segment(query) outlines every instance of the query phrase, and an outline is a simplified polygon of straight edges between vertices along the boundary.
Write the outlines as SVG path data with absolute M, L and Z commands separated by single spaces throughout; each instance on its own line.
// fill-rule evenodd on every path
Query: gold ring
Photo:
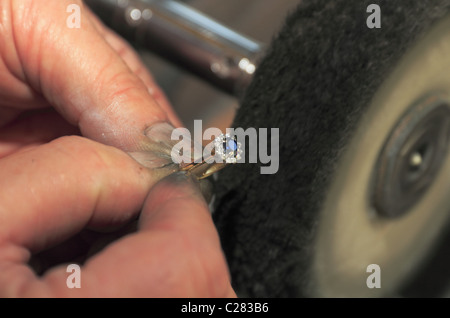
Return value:
M 237 163 L 241 158 L 242 151 L 240 142 L 237 142 L 236 137 L 229 134 L 222 134 L 214 139 L 214 149 L 213 154 L 199 162 L 193 162 L 186 164 L 180 164 L 180 170 L 184 171 L 188 174 L 195 176 L 198 180 L 203 179 L 222 169 L 228 165 Z

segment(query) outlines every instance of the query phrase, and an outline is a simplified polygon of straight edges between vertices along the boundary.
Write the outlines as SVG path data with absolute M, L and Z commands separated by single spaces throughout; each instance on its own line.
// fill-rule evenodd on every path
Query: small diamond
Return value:
M 227 163 L 235 163 L 241 159 L 241 154 L 242 152 L 241 147 L 241 143 L 237 142 L 236 137 L 229 134 L 222 134 L 216 138 L 214 142 L 215 150 L 215 154 L 218 155 L 221 160 Z

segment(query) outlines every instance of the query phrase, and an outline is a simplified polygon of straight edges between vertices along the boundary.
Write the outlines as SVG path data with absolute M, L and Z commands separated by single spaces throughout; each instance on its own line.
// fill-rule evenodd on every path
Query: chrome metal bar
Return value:
M 260 43 L 234 31 L 181 2 L 172 0 L 84 0 L 102 20 L 110 27 L 136 45 L 148 49 L 175 64 L 197 75 L 213 85 L 231 94 L 239 96 L 248 85 L 251 80 L 264 46 Z

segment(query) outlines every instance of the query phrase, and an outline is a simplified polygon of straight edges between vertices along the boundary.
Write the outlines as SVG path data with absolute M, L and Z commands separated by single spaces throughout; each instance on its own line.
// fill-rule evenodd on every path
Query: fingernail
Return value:
M 129 153 L 134 159 L 144 166 L 152 170 L 152 172 L 157 180 L 164 179 L 164 181 L 174 184 L 183 184 L 190 183 L 200 192 L 208 203 L 212 199 L 213 189 L 211 182 L 207 180 L 199 180 L 193 176 L 189 175 L 180 170 L 180 164 L 172 161 L 172 152 L 175 146 L 179 147 L 181 144 L 183 148 L 187 147 L 192 148 L 192 139 L 187 129 L 184 133 L 180 131 L 181 140 L 172 140 L 172 134 L 175 128 L 167 122 L 160 122 L 152 125 L 145 130 L 145 135 L 147 138 L 141 147 L 142 151 Z M 192 157 L 182 157 L 183 162 L 192 162 Z
M 178 170 L 180 166 L 172 161 L 171 153 L 172 149 L 176 142 L 171 140 L 172 132 L 175 128 L 168 123 L 164 122 L 156 123 L 146 129 L 144 133 L 146 137 L 142 141 L 139 147 L 140 151 L 132 152 L 129 153 L 134 159 L 147 168 L 164 171 L 161 175 L 163 177 Z
M 188 184 L 194 188 L 197 193 L 203 197 L 205 201 L 209 203 L 212 197 L 213 193 L 213 189 L 212 184 L 209 180 L 203 179 L 204 180 L 199 180 L 189 174 L 188 176 L 185 172 L 181 171 L 172 174 L 164 178 L 164 182 L 168 182 L 174 185 L 184 185 Z
M 195 178 L 189 175 L 182 171 L 180 171 L 171 174 L 164 179 L 165 182 L 169 182 L 175 185 L 180 185 L 189 184 L 193 185 L 197 188 L 196 189 L 200 190 L 200 182 Z
M 170 124 L 166 122 L 159 122 L 161 123 L 156 123 L 150 126 L 146 129 L 144 133 L 148 139 L 143 147 L 153 148 L 151 150 L 155 149 L 166 153 L 170 156 L 171 151 L 177 140 L 171 140 L 172 133 L 175 128 Z
M 194 189 L 196 193 L 200 195 L 201 191 L 200 184 L 198 180 L 188 175 L 184 172 L 183 171 L 179 171 L 171 174 L 169 176 L 165 177 L 163 181 L 173 186 L 185 186 L 187 185 Z

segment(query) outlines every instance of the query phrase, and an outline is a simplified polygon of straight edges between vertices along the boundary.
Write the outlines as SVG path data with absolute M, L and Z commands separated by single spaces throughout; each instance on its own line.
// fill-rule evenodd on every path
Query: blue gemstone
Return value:
M 227 150 L 229 150 L 236 151 L 237 149 L 237 144 L 235 140 L 233 139 L 229 139 L 227 143 L 228 147 L 227 145 Z

